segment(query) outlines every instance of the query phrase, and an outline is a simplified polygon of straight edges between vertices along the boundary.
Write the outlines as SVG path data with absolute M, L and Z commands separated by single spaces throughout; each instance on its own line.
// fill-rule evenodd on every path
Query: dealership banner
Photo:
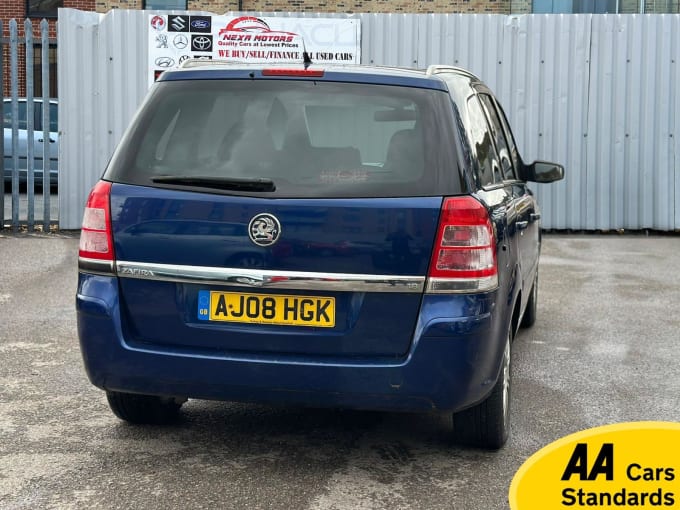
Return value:
M 182 14 L 178 15 L 150 15 L 148 27 L 149 45 L 149 80 L 150 86 L 161 72 L 177 67 L 188 58 L 215 59 L 246 63 L 303 62 L 303 51 L 308 51 L 314 63 L 335 63 L 358 64 L 360 60 L 360 19 L 259 17 L 245 16 L 238 17 Z

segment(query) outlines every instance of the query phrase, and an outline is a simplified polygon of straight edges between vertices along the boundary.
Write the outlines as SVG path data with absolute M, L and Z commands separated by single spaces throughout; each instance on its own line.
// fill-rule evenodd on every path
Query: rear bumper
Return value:
M 126 342 L 119 306 L 117 281 L 115 277 L 80 274 L 76 302 L 80 343 L 87 373 L 92 383 L 103 389 L 127 392 L 208 399 L 383 410 L 423 411 L 434 410 L 459 410 L 483 400 L 490 391 L 498 376 L 508 318 L 498 316 L 497 293 L 481 294 L 474 297 L 462 295 L 426 295 L 410 350 L 405 356 L 393 359 L 309 357 L 285 355 L 265 355 L 173 349 Z M 450 300 L 478 300 L 477 313 L 456 317 L 446 317 L 455 308 Z

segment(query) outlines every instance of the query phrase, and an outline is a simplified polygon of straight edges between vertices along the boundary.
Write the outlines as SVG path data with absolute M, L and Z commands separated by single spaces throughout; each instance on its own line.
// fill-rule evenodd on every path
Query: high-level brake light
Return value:
M 319 78 L 324 76 L 324 70 L 299 69 L 277 68 L 267 68 L 262 70 L 262 76 L 287 76 L 298 77 L 296 76 L 305 77 L 317 77 Z

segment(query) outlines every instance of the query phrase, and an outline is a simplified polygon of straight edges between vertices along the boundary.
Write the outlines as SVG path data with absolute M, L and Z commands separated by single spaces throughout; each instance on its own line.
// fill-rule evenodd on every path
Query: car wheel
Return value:
M 453 432 L 455 442 L 461 445 L 497 450 L 502 447 L 507 441 L 509 434 L 510 379 L 511 361 L 511 334 L 509 330 L 503 354 L 501 371 L 497 381 L 488 397 L 483 401 L 473 407 L 464 410 L 453 415 Z
M 161 397 L 148 395 L 132 394 L 111 391 L 107 391 L 107 399 L 110 407 L 114 414 L 119 418 L 130 423 L 137 424 L 164 424 L 172 422 L 179 416 L 178 412 L 183 402 L 173 398 Z
M 528 328 L 534 325 L 536 320 L 537 312 L 538 286 L 538 273 L 537 271 L 526 307 L 520 326 L 520 327 L 524 328 Z

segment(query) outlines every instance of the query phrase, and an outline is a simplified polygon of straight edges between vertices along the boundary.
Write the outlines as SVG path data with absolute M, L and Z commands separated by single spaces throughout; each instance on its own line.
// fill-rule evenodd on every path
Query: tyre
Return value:
M 111 391 L 107 391 L 107 397 L 108 403 L 113 413 L 122 420 L 135 424 L 164 424 L 169 423 L 177 419 L 181 405 L 180 401 L 173 398 L 124 393 Z
M 537 271 L 533 284 L 523 317 L 520 324 L 520 328 L 528 328 L 534 325 L 536 320 L 537 312 L 538 286 L 538 273 Z
M 510 376 L 511 362 L 511 335 L 508 331 L 502 362 L 501 372 L 488 398 L 475 406 L 453 414 L 453 432 L 455 442 L 462 445 L 494 450 L 501 448 L 507 441 L 509 434 Z

